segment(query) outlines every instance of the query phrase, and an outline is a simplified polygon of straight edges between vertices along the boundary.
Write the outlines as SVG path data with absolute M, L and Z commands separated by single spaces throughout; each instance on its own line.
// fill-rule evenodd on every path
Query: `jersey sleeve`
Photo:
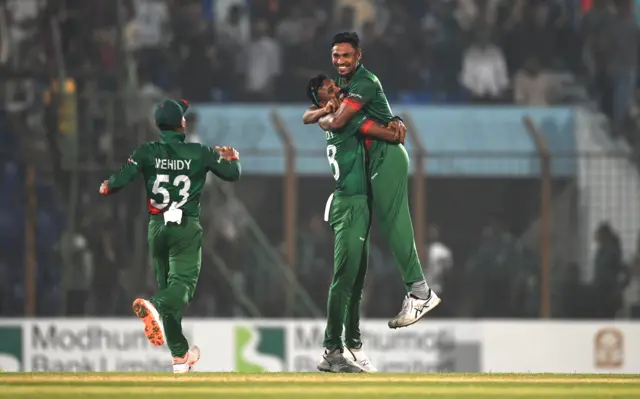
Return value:
M 349 131 L 358 132 L 362 126 L 367 120 L 367 119 L 366 115 L 362 112 L 360 112 L 357 114 L 348 122 L 346 131 Z
M 206 166 L 208 170 L 221 179 L 227 181 L 237 181 L 241 175 L 241 165 L 239 160 L 232 160 L 230 161 L 223 159 L 219 152 L 213 148 L 207 146 L 203 146 L 205 166 Z
M 124 187 L 136 178 L 142 171 L 142 166 L 144 161 L 145 151 L 144 145 L 135 149 L 122 166 L 119 171 L 110 176 L 108 180 L 108 188 L 110 193 L 116 192 Z
M 359 110 L 365 105 L 372 100 L 376 93 L 377 87 L 376 83 L 369 79 L 359 79 L 350 86 L 348 95 L 345 101 L 347 104 Z

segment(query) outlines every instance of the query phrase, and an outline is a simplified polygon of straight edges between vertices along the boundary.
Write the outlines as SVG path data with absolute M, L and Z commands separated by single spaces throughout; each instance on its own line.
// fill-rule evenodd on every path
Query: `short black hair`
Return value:
M 351 44 L 356 50 L 360 50 L 360 38 L 356 32 L 340 32 L 333 37 L 331 47 L 335 46 L 336 44 L 345 43 Z
M 318 99 L 318 92 L 319 88 L 323 85 L 324 81 L 331 79 L 325 74 L 318 74 L 310 79 L 307 85 L 306 93 L 308 98 L 311 100 L 314 105 L 320 107 Z

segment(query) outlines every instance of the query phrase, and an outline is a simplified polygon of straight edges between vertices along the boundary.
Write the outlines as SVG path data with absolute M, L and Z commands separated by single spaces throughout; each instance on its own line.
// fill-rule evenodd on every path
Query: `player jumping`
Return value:
M 199 221 L 201 193 L 209 170 L 224 181 L 235 181 L 240 178 L 241 170 L 238 152 L 230 147 L 212 148 L 195 143 L 185 143 L 184 130 L 186 126 L 184 115 L 189 107 L 185 100 L 166 100 L 157 106 L 155 112 L 155 122 L 160 131 L 160 141 L 146 143 L 139 146 L 120 170 L 101 184 L 99 191 L 102 196 L 116 193 L 142 173 L 147 193 L 147 200 L 150 217 L 148 228 L 148 241 L 159 290 L 149 300 L 137 298 L 133 304 L 133 312 L 144 322 L 146 338 L 154 345 L 159 346 L 165 344 L 165 337 L 172 356 L 174 373 L 187 373 L 200 358 L 200 350 L 195 346 L 190 347 L 182 331 L 182 311 L 193 298 L 201 266 L 201 248 L 203 231 Z
M 336 184 L 335 190 L 328 200 L 324 215 L 334 233 L 334 273 L 329 292 L 327 308 L 327 323 L 323 345 L 326 349 L 318 366 L 319 371 L 330 372 L 375 372 L 376 370 L 362 349 L 361 335 L 359 330 L 361 301 L 368 262 L 368 252 L 370 225 L 369 180 L 368 182 L 363 136 L 399 143 L 404 142 L 404 132 L 395 131 L 367 119 L 363 112 L 359 112 L 344 127 L 337 129 L 330 129 L 332 114 L 340 105 L 338 95 L 340 88 L 325 75 L 318 75 L 311 79 L 307 87 L 307 95 L 316 108 L 325 110 L 327 115 L 320 119 L 318 124 L 326 130 L 327 156 Z M 346 353 L 343 347 L 342 334 L 344 328 Z
M 412 325 L 434 308 L 440 303 L 440 298 L 427 285 L 417 253 L 408 202 L 407 183 L 409 171 L 408 154 L 402 144 L 392 144 L 384 141 L 367 139 L 368 171 L 370 178 L 373 207 L 401 272 L 407 291 L 401 310 L 388 324 L 391 329 Z M 338 85 L 347 91 L 347 96 L 335 113 L 328 127 L 332 130 L 341 129 L 362 112 L 372 120 L 387 124 L 394 124 L 404 132 L 404 125 L 400 118 L 393 116 L 388 102 L 378 78 L 361 64 L 362 51 L 358 35 L 354 33 L 345 32 L 336 34 L 332 41 L 332 62 L 340 77 L 336 81 Z M 305 123 L 317 123 L 326 113 L 322 108 L 315 107 L 307 112 Z

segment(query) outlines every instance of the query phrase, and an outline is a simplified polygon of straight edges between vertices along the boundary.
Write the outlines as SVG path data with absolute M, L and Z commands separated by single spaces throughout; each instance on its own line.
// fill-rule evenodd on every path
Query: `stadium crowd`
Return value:
M 153 286 L 144 240 L 145 208 L 141 190 L 128 190 L 110 201 L 95 203 L 96 184 L 139 142 L 154 136 L 147 119 L 148 104 L 165 96 L 184 97 L 193 102 L 222 103 L 303 102 L 306 82 L 314 73 L 331 71 L 327 41 L 337 31 L 358 31 L 363 41 L 364 61 L 379 76 L 391 103 L 499 104 L 544 105 L 567 103 L 595 104 L 611 118 L 612 134 L 635 144 L 640 133 L 635 102 L 637 66 L 637 31 L 640 8 L 631 0 L 123 0 L 119 1 L 7 0 L 0 3 L 0 31 L 4 102 L 0 118 L 2 184 L 0 191 L 0 314 L 4 316 L 22 315 L 25 295 L 23 251 L 11 250 L 24 245 L 26 211 L 23 184 L 26 174 L 25 159 L 38 159 L 37 196 L 42 199 L 37 213 L 38 315 L 116 315 L 129 313 L 129 299 Z M 537 256 L 526 248 L 500 223 L 490 224 L 467 259 L 457 259 L 440 236 L 447 226 L 429 226 L 427 277 L 446 299 L 438 315 L 444 317 L 536 317 L 539 312 Z M 624 309 L 623 292 L 629 293 L 626 303 L 640 302 L 640 251 L 635 260 L 622 260 L 614 229 L 604 224 L 599 230 L 594 283 L 582 284 L 577 265 L 556 265 L 563 272 L 553 273 L 554 317 L 613 317 Z M 317 216 L 300 225 L 298 279 L 322 309 L 332 268 L 332 236 Z M 254 287 L 252 265 L 259 260 L 243 251 L 247 226 L 232 217 L 225 223 L 212 221 L 217 251 L 227 264 L 240 266 L 236 274 L 247 287 Z M 397 272 L 388 253 L 374 241 L 364 315 L 385 318 L 398 306 L 370 293 L 381 290 L 395 299 L 403 294 L 384 284 Z M 239 314 L 225 280 L 211 275 L 202 281 L 192 314 L 231 317 Z M 62 77 L 74 80 L 77 126 L 69 128 L 58 110 L 66 105 L 55 84 Z M 58 138 L 61 133 L 78 134 L 80 171 L 75 175 L 64 163 L 74 146 Z M 229 201 L 217 201 L 211 218 L 229 213 Z M 272 237 L 272 246 L 280 243 L 279 237 Z

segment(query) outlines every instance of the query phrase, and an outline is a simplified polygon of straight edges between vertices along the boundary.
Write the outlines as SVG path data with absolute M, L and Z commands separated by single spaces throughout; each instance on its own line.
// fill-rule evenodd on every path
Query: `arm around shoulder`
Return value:
M 393 143 L 397 143 L 404 144 L 405 134 L 400 130 L 394 130 L 368 119 L 361 125 L 359 130 L 363 135 L 368 137 L 386 141 Z
M 335 116 L 331 124 L 331 129 L 334 130 L 343 128 L 362 108 L 374 98 L 377 88 L 376 83 L 368 79 L 364 79 L 353 84 L 353 86 L 349 89 L 349 93 L 335 113 Z

